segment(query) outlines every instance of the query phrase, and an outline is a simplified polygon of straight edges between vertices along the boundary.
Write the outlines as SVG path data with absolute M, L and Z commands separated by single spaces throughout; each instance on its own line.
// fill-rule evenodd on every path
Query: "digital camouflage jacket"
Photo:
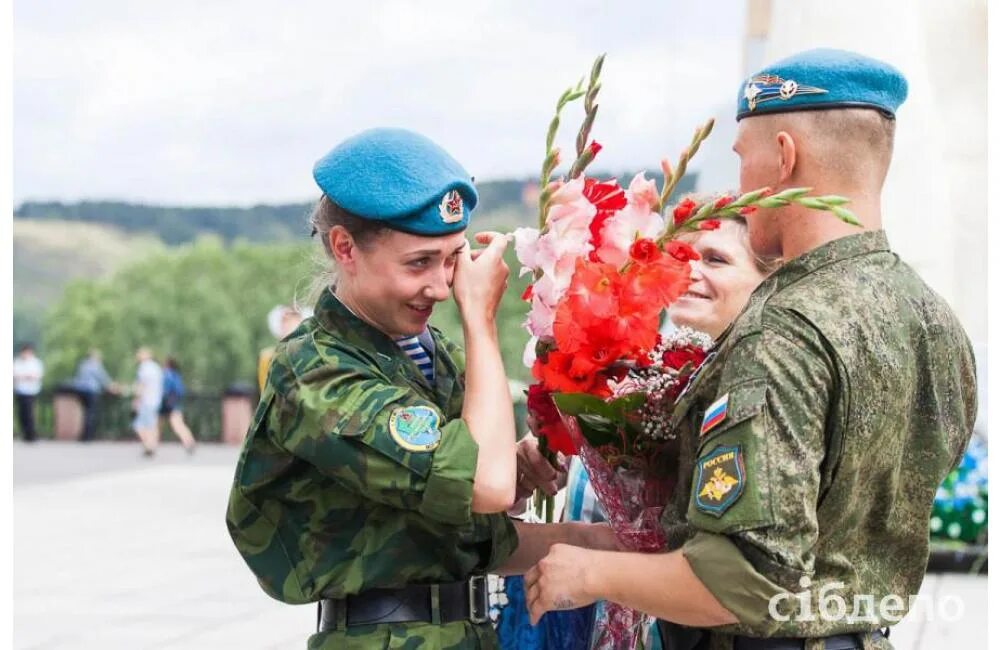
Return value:
M 975 360 L 967 337 L 949 306 L 891 251 L 882 230 L 837 239 L 790 261 L 763 282 L 752 295 L 745 310 L 719 340 L 675 410 L 672 422 L 679 434 L 678 486 L 662 518 L 671 549 L 681 548 L 696 574 L 741 623 L 713 630 L 711 648 L 730 648 L 732 633 L 754 636 L 816 637 L 882 628 L 904 613 L 908 596 L 917 594 L 927 566 L 930 512 L 936 489 L 961 456 L 972 432 L 976 410 Z M 846 613 L 838 616 L 837 597 L 845 602 Z M 889 617 L 878 605 L 889 596 Z M 823 595 L 828 598 L 826 615 L 818 608 Z

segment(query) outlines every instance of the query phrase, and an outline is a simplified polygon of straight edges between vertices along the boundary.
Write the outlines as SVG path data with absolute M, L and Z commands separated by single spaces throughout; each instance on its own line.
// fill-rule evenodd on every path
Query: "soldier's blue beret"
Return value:
M 815 49 L 799 53 L 768 66 L 740 85 L 736 120 L 755 115 L 806 110 L 858 107 L 876 109 L 889 118 L 894 118 L 896 110 L 906 98 L 908 90 L 907 81 L 897 69 L 883 62 L 852 52 L 833 49 Z
M 323 192 L 336 204 L 351 213 L 362 218 L 380 221 L 392 229 L 423 236 L 437 236 L 461 231 L 467 227 L 470 213 L 478 201 L 478 195 L 466 170 L 443 149 L 426 137 L 408 130 L 395 128 L 376 128 L 359 133 L 341 143 L 315 163 L 313 170 L 314 179 Z

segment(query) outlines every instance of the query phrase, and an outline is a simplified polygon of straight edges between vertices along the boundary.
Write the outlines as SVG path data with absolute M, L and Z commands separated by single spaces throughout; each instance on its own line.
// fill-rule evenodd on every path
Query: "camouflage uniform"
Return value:
M 455 582 L 496 567 L 509 557 L 517 543 L 515 528 L 505 514 L 483 515 L 471 513 L 472 485 L 479 450 L 462 418 L 464 358 L 460 350 L 434 329 L 435 383 L 433 387 L 391 339 L 356 317 L 327 290 L 310 318 L 279 346 L 238 465 L 227 512 L 227 524 L 235 544 L 269 596 L 294 605 L 355 594 L 374 588 L 396 588 L 407 584 Z M 459 621 L 441 625 L 417 623 L 375 625 L 315 634 L 307 644 L 311 649 L 397 647 L 471 648 L 494 647 L 497 641 L 491 626 Z M 441 441 L 433 451 L 413 452 L 401 448 L 389 433 L 389 418 L 398 408 L 419 406 L 432 408 L 439 414 Z
M 971 435 L 976 409 L 974 359 L 969 341 L 952 311 L 889 247 L 883 231 L 872 231 L 834 240 L 789 262 L 758 286 L 743 312 L 717 342 L 712 356 L 679 401 L 672 419 L 680 439 L 678 487 L 662 519 L 672 549 L 681 548 L 697 576 L 741 623 L 711 629 L 708 648 L 731 648 L 733 634 L 761 637 L 819 637 L 875 629 L 892 623 L 874 615 L 864 620 L 796 620 L 799 600 L 784 599 L 777 610 L 784 623 L 768 615 L 769 597 L 809 591 L 814 614 L 821 594 L 842 596 L 851 615 L 855 596 L 872 595 L 876 606 L 884 596 L 917 594 L 927 565 L 930 512 L 935 491 L 963 451 Z M 823 647 L 813 640 L 806 647 Z

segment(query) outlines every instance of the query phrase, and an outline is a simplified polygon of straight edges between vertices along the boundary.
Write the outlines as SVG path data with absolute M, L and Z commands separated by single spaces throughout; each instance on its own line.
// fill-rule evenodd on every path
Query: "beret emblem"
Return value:
M 755 110 L 758 104 L 778 99 L 785 101 L 789 100 L 798 95 L 827 93 L 829 91 L 817 87 L 802 85 L 791 79 L 786 80 L 776 75 L 765 75 L 753 76 L 748 82 L 744 90 L 744 96 L 747 101 L 749 111 Z
M 442 221 L 446 223 L 456 223 L 462 221 L 463 217 L 463 202 L 460 193 L 456 190 L 452 190 L 444 195 L 439 206 L 439 211 Z

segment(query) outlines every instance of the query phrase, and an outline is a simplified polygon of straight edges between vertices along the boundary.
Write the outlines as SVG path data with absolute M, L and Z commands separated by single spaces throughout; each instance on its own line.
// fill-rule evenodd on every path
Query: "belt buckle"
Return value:
M 469 620 L 475 624 L 482 624 L 490 621 L 489 614 L 489 599 L 487 579 L 487 575 L 471 575 L 468 580 Z

